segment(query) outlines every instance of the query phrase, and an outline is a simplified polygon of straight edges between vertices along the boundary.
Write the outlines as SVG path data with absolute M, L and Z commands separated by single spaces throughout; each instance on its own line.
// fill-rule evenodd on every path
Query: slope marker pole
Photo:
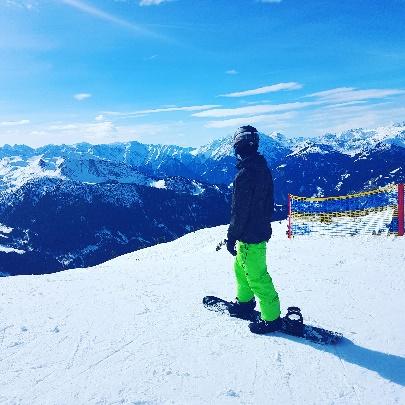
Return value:
M 291 221 L 291 194 L 288 194 L 288 219 L 289 217 L 288 224 L 288 237 L 290 240 L 292 236 Z
M 403 184 L 398 184 L 398 236 L 403 236 L 404 234 L 404 216 L 405 212 L 404 207 L 404 184 L 402 183 Z

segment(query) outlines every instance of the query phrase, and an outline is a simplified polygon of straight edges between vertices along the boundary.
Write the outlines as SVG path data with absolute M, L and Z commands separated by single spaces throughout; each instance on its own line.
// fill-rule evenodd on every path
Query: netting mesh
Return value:
M 383 188 L 365 192 L 338 197 L 312 198 L 290 195 L 290 231 L 292 237 L 303 235 L 336 236 L 379 235 L 389 235 L 398 233 L 398 185 L 390 185 Z

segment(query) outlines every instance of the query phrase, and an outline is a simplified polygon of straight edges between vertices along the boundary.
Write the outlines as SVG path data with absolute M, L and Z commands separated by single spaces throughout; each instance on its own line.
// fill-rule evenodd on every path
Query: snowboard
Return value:
M 304 339 L 318 344 L 329 345 L 334 345 L 340 342 L 343 338 L 342 334 L 317 327 L 305 324 L 300 309 L 297 307 L 289 307 L 286 316 L 282 318 L 282 328 L 278 331 L 270 334 L 275 334 L 280 333 L 289 335 Z M 203 298 L 203 305 L 209 310 L 225 314 L 230 315 L 229 311 L 232 307 L 233 303 L 214 296 L 207 296 Z M 242 319 L 253 321 L 259 317 L 260 317 L 260 313 L 256 310 L 252 312 L 252 316 L 247 319 L 246 317 L 239 317 Z

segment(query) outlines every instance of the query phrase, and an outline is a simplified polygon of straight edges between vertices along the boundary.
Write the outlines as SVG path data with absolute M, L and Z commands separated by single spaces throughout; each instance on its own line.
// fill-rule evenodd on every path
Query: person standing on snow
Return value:
M 266 245 L 271 236 L 272 232 L 270 221 L 274 210 L 273 181 L 271 172 L 267 165 L 265 158 L 258 152 L 259 138 L 256 128 L 249 125 L 240 127 L 234 135 L 233 146 L 237 161 L 237 167 L 238 171 L 233 182 L 234 186 L 232 200 L 231 219 L 227 234 L 227 249 L 235 258 L 234 266 L 237 288 L 237 297 L 230 311 L 232 315 L 249 319 L 256 305 L 255 297 L 257 297 L 260 307 L 261 317 L 249 324 L 251 332 L 261 334 L 275 331 L 281 329 L 280 308 L 279 298 L 267 269 L 266 262 Z

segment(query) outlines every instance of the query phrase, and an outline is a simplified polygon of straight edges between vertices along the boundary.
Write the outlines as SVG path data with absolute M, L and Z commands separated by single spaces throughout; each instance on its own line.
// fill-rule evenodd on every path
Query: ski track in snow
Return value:
M 273 404 L 405 404 L 405 355 L 404 288 L 405 239 L 385 238 L 295 239 L 291 241 L 285 238 L 285 223 L 275 223 L 273 237 L 268 246 L 268 267 L 280 295 L 283 312 L 291 305 L 301 306 L 305 322 L 344 333 L 345 339 L 339 346 L 321 346 L 285 335 L 256 336 L 250 333 L 247 322 L 206 310 L 201 302 L 204 295 L 215 295 L 230 299 L 234 297 L 233 260 L 224 247 L 218 254 L 214 249 L 226 232 L 225 226 L 202 230 L 185 236 L 175 241 L 128 254 L 92 268 L 71 270 L 49 275 L 0 278 L 0 404 Z

